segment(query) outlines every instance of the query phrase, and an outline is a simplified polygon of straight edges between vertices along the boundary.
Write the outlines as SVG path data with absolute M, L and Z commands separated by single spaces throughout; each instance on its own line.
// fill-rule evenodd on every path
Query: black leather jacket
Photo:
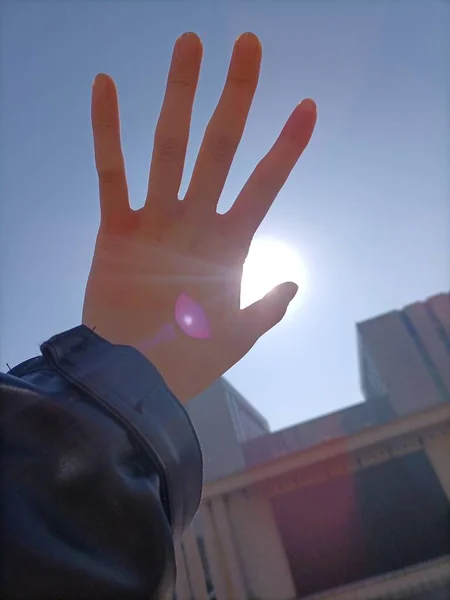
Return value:
M 86 599 L 173 600 L 175 577 L 174 541 L 191 521 L 199 505 L 202 485 L 202 459 L 198 440 L 186 411 L 169 390 L 159 373 L 147 359 L 132 347 L 112 345 L 83 325 L 52 338 L 41 346 L 42 356 L 31 359 L 0 376 L 0 510 L 0 597 L 10 599 L 81 600 Z

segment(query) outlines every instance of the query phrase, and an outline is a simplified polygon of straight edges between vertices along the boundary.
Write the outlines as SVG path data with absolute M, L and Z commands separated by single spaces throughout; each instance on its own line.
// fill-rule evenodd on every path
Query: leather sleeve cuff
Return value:
M 114 345 L 102 338 L 85 326 L 81 325 L 51 338 L 40 347 L 42 353 L 54 370 L 80 390 L 91 397 L 138 439 L 148 453 L 161 477 L 161 494 L 174 537 L 178 537 L 191 521 L 199 506 L 202 488 L 202 456 L 198 439 L 187 412 L 169 389 L 157 369 L 137 350 L 129 346 Z

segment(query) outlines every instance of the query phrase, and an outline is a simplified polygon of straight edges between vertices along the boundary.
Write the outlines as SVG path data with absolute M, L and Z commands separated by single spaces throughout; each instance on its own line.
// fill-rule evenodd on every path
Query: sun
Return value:
M 300 287 L 295 300 L 291 305 L 297 304 L 298 300 L 303 297 L 306 287 L 307 280 L 305 264 L 298 252 L 291 246 L 279 240 L 268 238 L 256 238 L 252 243 L 246 260 L 244 264 L 241 291 L 241 308 L 246 307 L 262 297 L 277 285 L 286 281 L 293 281 Z

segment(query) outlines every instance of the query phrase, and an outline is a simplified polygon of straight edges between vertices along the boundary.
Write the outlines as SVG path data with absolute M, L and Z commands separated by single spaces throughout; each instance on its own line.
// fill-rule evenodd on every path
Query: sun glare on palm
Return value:
M 305 265 L 299 254 L 294 248 L 279 240 L 266 238 L 257 238 L 253 242 L 244 265 L 241 292 L 241 307 L 244 308 L 262 297 L 278 284 L 288 281 L 293 281 L 300 287 L 295 299 L 291 306 L 296 305 L 303 296 L 306 288 L 306 270 Z

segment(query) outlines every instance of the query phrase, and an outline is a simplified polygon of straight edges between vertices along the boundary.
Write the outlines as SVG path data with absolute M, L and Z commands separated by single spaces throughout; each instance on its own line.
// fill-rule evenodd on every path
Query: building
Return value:
M 187 410 L 195 426 L 202 448 L 204 463 L 204 480 L 208 482 L 244 470 L 246 466 L 243 444 L 254 438 L 269 433 L 270 429 L 267 421 L 225 378 L 220 378 L 211 387 L 188 403 Z
M 204 449 L 211 459 L 199 514 L 176 548 L 178 569 L 177 600 L 295 600 L 450 600 L 450 405 L 444 393 L 450 371 L 448 296 L 443 295 L 357 325 L 362 387 L 366 401 L 340 411 L 270 434 L 266 421 L 223 380 L 216 384 L 217 405 L 205 414 L 200 406 L 207 396 L 196 400 L 189 409 Z M 237 418 L 226 392 L 230 389 L 243 413 Z M 430 319 L 429 306 L 438 323 Z
M 394 311 L 361 323 L 357 326 L 361 381 L 362 390 L 368 402 L 388 397 L 396 414 L 403 415 L 450 400 L 450 370 L 449 366 L 450 346 L 450 294 L 440 294 L 425 301 L 410 305 L 401 310 Z

